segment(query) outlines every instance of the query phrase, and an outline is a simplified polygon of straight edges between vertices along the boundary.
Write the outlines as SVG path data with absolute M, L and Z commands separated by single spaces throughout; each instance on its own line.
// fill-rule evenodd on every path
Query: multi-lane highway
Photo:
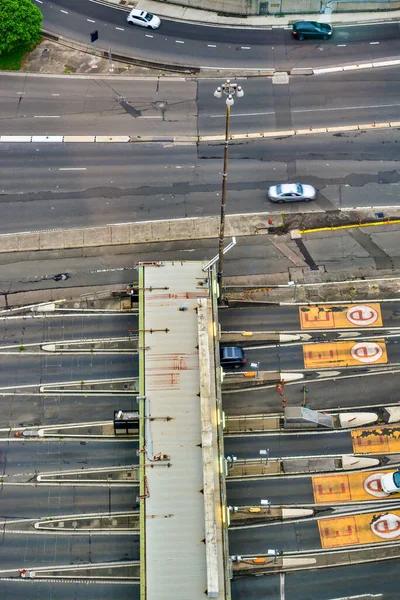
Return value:
M 99 380 L 105 386 L 108 381 L 123 378 L 130 382 L 137 372 L 137 359 L 135 355 L 99 353 L 82 354 L 71 352 L 46 353 L 40 348 L 43 343 L 129 337 L 128 330 L 138 328 L 136 315 L 112 313 L 82 313 L 76 312 L 56 315 L 16 315 L 1 320 L 1 338 L 0 355 L 3 365 L 0 386 L 2 405 L 0 425 L 0 452 L 2 460 L 2 483 L 0 492 L 2 505 L 3 537 L 0 575 L 4 591 L 4 578 L 18 578 L 20 569 L 55 568 L 139 560 L 139 538 L 132 531 L 82 532 L 37 531 L 33 523 L 49 518 L 91 516 L 111 518 L 114 514 L 135 512 L 138 508 L 134 482 L 112 481 L 114 470 L 132 469 L 137 463 L 137 443 L 127 440 L 101 439 L 98 428 L 93 429 L 93 423 L 112 423 L 114 410 L 134 409 L 132 395 L 119 392 L 97 393 L 89 388 L 82 393 L 64 390 L 41 392 L 39 387 L 49 382 L 56 384 L 74 381 L 83 387 L 85 380 Z M 38 427 L 53 426 L 53 435 L 61 427 L 64 434 L 77 434 L 77 430 L 65 429 L 67 425 L 82 424 L 89 424 L 78 437 L 42 438 L 21 435 L 23 431 L 37 431 Z M 113 585 L 112 598 L 126 598 L 129 590 L 132 598 L 137 592 L 127 578 L 123 585 Z M 94 590 L 99 590 L 94 573 L 88 570 L 87 597 L 94 597 Z M 41 481 L 37 478 L 52 473 L 57 477 L 70 473 L 69 478 L 77 481 Z M 57 598 L 72 592 L 70 584 L 57 585 Z M 19 585 L 10 595 L 26 598 L 26 587 Z M 48 589 L 50 584 L 42 583 L 35 588 L 35 594 Z M 88 474 L 92 468 L 96 470 L 96 479 L 91 481 Z M 80 591 L 74 596 L 81 599 Z M 118 584 L 117 568 L 114 572 Z
M 292 67 L 311 67 L 348 62 L 362 56 L 365 61 L 395 55 L 398 49 L 398 22 L 347 27 L 336 27 L 334 37 L 328 41 L 299 43 L 293 38 L 289 27 L 269 30 L 240 29 L 232 27 L 226 28 L 191 24 L 164 19 L 159 30 L 149 32 L 138 27 L 130 27 L 126 22 L 127 11 L 86 0 L 41 0 L 39 6 L 43 14 L 43 28 L 55 34 L 73 39 L 87 45 L 90 39 L 90 33 L 96 28 L 99 32 L 98 47 L 126 56 L 149 61 L 186 66 L 242 69 L 247 68 L 264 69 L 268 67 L 286 70 Z

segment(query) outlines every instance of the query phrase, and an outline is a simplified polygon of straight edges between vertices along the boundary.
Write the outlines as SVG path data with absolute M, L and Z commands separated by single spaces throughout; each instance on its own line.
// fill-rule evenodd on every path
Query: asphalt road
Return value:
M 219 214 L 221 186 L 222 145 L 182 146 L 172 147 L 168 144 L 71 144 L 13 144 L 1 143 L 0 147 L 1 175 L 0 203 L 3 217 L 0 226 L 0 233 L 95 225 L 142 220 L 207 216 Z M 269 185 L 289 180 L 311 183 L 320 191 L 317 200 L 305 207 L 298 203 L 285 204 L 285 212 L 332 210 L 342 208 L 398 205 L 398 180 L 397 162 L 400 151 L 395 131 L 346 134 L 345 139 L 334 135 L 310 136 L 253 143 L 233 144 L 230 149 L 228 180 L 228 213 L 243 213 L 264 211 L 282 213 L 281 205 L 270 202 L 266 196 Z
M 299 306 L 278 306 L 274 305 L 264 306 L 259 306 L 255 305 L 239 308 L 230 308 L 219 311 L 219 321 L 221 325 L 222 331 L 300 331 Z M 380 303 L 383 327 L 400 327 L 400 303 L 396 302 Z M 366 328 L 364 331 L 367 336 L 368 332 Z
M 47 342 L 93 339 L 102 339 L 128 337 L 128 329 L 138 329 L 138 320 L 135 315 L 127 313 L 111 314 L 66 313 L 62 315 L 57 315 L 50 313 L 46 316 L 42 313 L 41 317 L 31 315 L 7 317 L 0 319 L 0 350 L 5 346 L 16 345 L 39 344 Z
M 316 42 L 308 41 L 300 43 L 294 40 L 289 29 L 259 30 L 211 27 L 171 21 L 164 19 L 159 30 L 149 31 L 139 27 L 130 27 L 126 22 L 126 12 L 115 8 L 80 0 L 44 0 L 39 6 L 44 16 L 43 28 L 56 34 L 89 44 L 91 32 L 95 29 L 99 31 L 98 47 L 107 50 L 110 46 L 113 52 L 151 61 L 200 67 L 204 66 L 218 68 L 274 68 L 286 70 L 295 65 L 312 67 L 354 61 L 362 57 L 364 61 L 395 55 L 398 50 L 398 23 L 392 23 L 367 26 L 337 27 L 331 40 Z
M 311 433 L 298 435 L 294 434 L 284 433 L 278 435 L 258 436 L 226 437 L 224 443 L 225 455 L 230 455 L 234 454 L 239 460 L 248 459 L 255 459 L 259 458 L 259 449 L 269 448 L 269 455 L 271 458 L 324 456 L 347 454 L 353 454 L 353 449 L 351 437 L 349 431 L 340 431 L 334 432 L 315 434 Z
M 310 600 L 310 590 L 313 600 L 336 600 L 348 598 L 371 600 L 398 600 L 398 572 L 400 563 L 398 559 L 358 565 L 354 564 L 349 566 L 296 572 L 285 574 L 283 578 L 285 600 Z M 282 600 L 280 593 L 281 581 L 279 575 L 261 577 L 250 577 L 232 580 L 232 600 L 258 600 L 263 597 L 269 600 Z
M 309 520 L 290 523 L 278 523 L 265 526 L 229 530 L 229 551 L 230 555 L 251 555 L 266 554 L 269 548 L 273 548 L 285 552 L 297 552 L 315 550 L 321 549 L 321 545 L 318 525 L 316 520 Z
M 47 600 L 80 600 L 109 600 L 111 593 L 113 600 L 139 600 L 140 596 L 140 590 L 137 584 L 128 585 L 124 584 L 113 584 L 111 588 L 109 585 L 102 586 L 97 583 L 87 583 L 69 582 L 65 580 L 58 582 L 54 580 L 48 583 L 42 582 L 34 582 L 27 580 L 23 583 L 19 580 L 15 582 L 5 580 L 1 580 L 1 589 L 5 598 L 13 598 L 19 600 L 25 600 L 28 593 L 31 600 L 42 600 L 44 597 Z
M 146 78 L 115 78 L 111 79 L 52 76 L 45 78 L 38 75 L 22 74 L 14 75 L 0 75 L 0 121 L 2 134 L 94 135 L 171 136 L 224 135 L 225 111 L 224 104 L 213 96 L 217 81 L 208 79 Z M 236 101 L 231 111 L 230 132 L 234 134 L 293 129 L 302 129 L 368 123 L 397 121 L 400 104 L 398 74 L 394 67 L 309 77 L 291 76 L 287 85 L 275 84 L 270 77 L 252 78 L 241 78 L 240 82 L 245 92 L 244 97 Z
M 228 504 L 234 506 L 260 506 L 260 499 L 268 499 L 274 505 L 293 505 L 314 504 L 314 498 L 310 476 L 296 476 L 298 477 L 268 478 L 263 480 L 227 481 L 227 490 Z M 267 446 L 264 442 L 263 447 Z
M 0 398 L 2 427 L 32 426 L 112 420 L 114 411 L 117 407 L 134 409 L 132 397 L 79 395 L 73 397 L 55 393 L 47 395 L 38 393 L 38 386 L 46 382 L 133 377 L 137 371 L 137 357 L 126 355 L 49 355 L 35 356 L 29 354 L 29 343 L 127 335 L 128 328 L 137 328 L 137 317 L 98 314 L 90 317 L 77 314 L 70 316 L 1 319 L 0 336 L 3 345 L 24 346 L 25 351 L 1 355 L 0 388 L 10 384 L 33 386 L 5 392 Z M 105 514 L 138 510 L 135 487 L 115 487 L 105 484 L 94 484 L 90 487 L 67 485 L 60 487 L 43 483 L 34 485 L 35 474 L 75 470 L 81 473 L 86 469 L 120 467 L 137 463 L 137 444 L 133 442 L 65 439 L 53 442 L 16 440 L 13 436 L 11 441 L 0 442 L 0 455 L 2 467 L 2 483 L 0 487 L 1 517 L 5 521 L 70 515 Z M 25 531 L 23 521 L 19 531 L 9 531 L 5 526 L 0 547 L 0 561 L 3 569 L 34 568 L 38 566 L 69 565 L 139 559 L 139 537 L 134 535 L 119 535 L 112 533 L 106 535 L 40 534 L 33 530 Z M 40 585 L 30 588 L 31 592 L 41 594 L 46 590 L 49 598 L 61 598 L 65 592 L 58 594 L 59 584 L 52 587 Z M 130 585 L 124 588 L 117 586 L 115 591 L 107 585 L 108 592 L 115 598 L 125 598 Z M 26 588 L 19 584 L 19 591 L 14 596 L 26 597 Z M 98 583 L 99 598 L 103 592 Z M 71 592 L 72 588 L 69 583 L 65 589 Z

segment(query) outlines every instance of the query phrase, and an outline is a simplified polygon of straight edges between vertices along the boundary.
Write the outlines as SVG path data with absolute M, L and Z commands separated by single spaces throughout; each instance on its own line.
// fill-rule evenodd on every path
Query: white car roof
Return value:
M 297 189 L 297 185 L 299 184 L 281 184 L 281 187 L 282 193 L 294 193 L 298 191 Z
M 130 12 L 130 16 L 134 16 L 137 17 L 139 16 L 144 17 L 147 13 L 147 11 L 145 11 L 137 9 L 132 9 Z

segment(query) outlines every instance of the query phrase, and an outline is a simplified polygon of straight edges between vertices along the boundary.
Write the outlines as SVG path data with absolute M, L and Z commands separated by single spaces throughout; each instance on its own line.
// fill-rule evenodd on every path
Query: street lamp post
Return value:
M 221 303 L 224 297 L 222 284 L 223 272 L 224 248 L 225 228 L 226 194 L 228 159 L 229 130 L 230 120 L 230 109 L 234 102 L 233 96 L 241 97 L 245 96 L 243 90 L 237 83 L 233 83 L 229 80 L 226 80 L 226 82 L 215 90 L 214 95 L 217 98 L 221 98 L 224 93 L 226 96 L 226 114 L 225 135 L 224 158 L 222 184 L 221 211 L 220 220 L 219 243 L 218 279 L 219 289 L 219 299 Z

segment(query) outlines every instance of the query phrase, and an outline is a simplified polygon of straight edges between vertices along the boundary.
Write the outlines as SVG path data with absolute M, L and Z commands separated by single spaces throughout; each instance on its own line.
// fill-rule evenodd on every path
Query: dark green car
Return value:
M 333 32 L 332 26 L 326 23 L 320 23 L 313 21 L 300 21 L 293 24 L 292 29 L 292 33 L 295 38 L 301 41 L 307 38 L 320 38 L 326 40 L 330 38 Z

